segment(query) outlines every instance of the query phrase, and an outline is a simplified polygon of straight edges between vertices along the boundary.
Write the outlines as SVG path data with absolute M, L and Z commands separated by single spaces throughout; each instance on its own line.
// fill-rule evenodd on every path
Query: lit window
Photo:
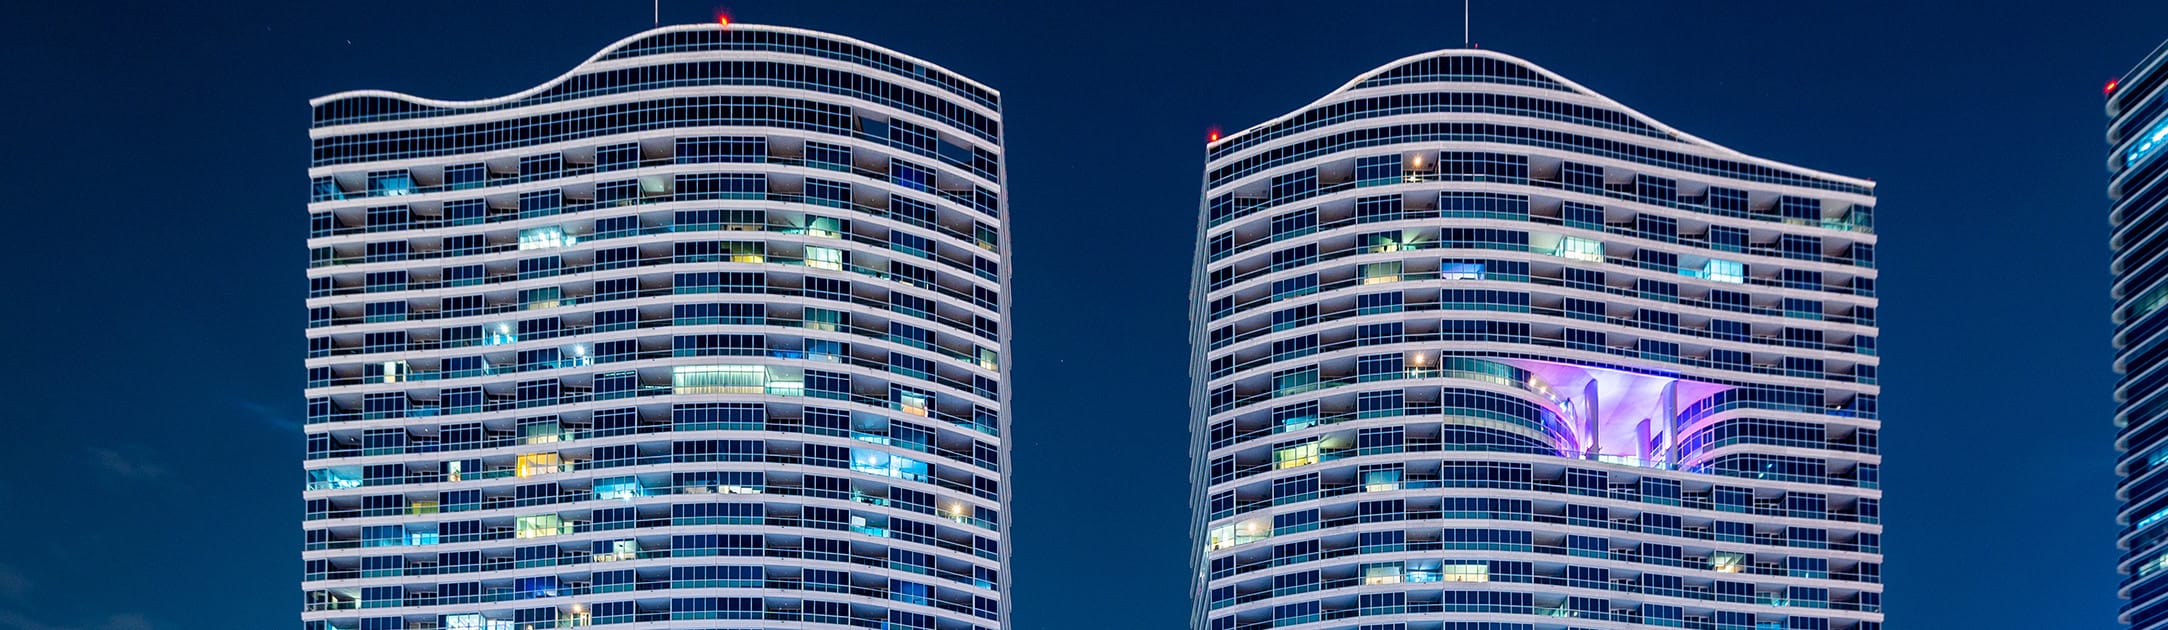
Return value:
M 804 396 L 804 373 L 802 368 L 770 366 L 765 369 L 765 393 L 770 395 L 785 396 Z
M 1400 251 L 1411 248 L 1404 245 L 1408 240 L 1404 234 L 1399 232 L 1380 232 L 1362 235 L 1365 253 L 1383 253 Z
M 1284 469 L 1314 464 L 1320 462 L 1320 448 L 1318 443 L 1314 442 L 1301 444 L 1275 449 L 1274 453 L 1275 469 Z
M 1710 557 L 1711 569 L 1717 572 L 1726 573 L 1739 573 L 1745 561 L 1745 554 L 1727 552 L 1715 552 Z
M 813 246 L 806 246 L 805 251 L 805 264 L 809 267 L 839 271 L 843 269 L 843 254 L 840 250 L 833 248 Z
M 1402 470 L 1398 468 L 1391 469 L 1369 470 L 1362 472 L 1362 480 L 1365 492 L 1380 492 L 1398 490 L 1402 479 Z
M 730 262 L 745 263 L 761 263 L 765 261 L 764 250 L 764 243 L 760 242 L 738 241 L 731 241 L 721 243 L 725 254 Z M 818 248 L 808 248 L 809 250 Z
M 1363 585 L 1374 585 L 1397 584 L 1403 582 L 1403 567 L 1400 562 L 1389 563 L 1367 564 L 1363 566 Z
M 1743 263 L 1713 258 L 1708 260 L 1700 276 L 1713 281 L 1738 284 L 1743 282 L 1745 271 Z
M 2134 303 L 2131 309 L 2132 314 L 2126 317 L 2126 320 L 2134 320 L 2149 314 L 2168 301 L 2168 285 L 2161 285 L 2150 290 Z
M 532 422 L 524 423 L 519 427 L 522 439 L 522 443 L 531 445 L 558 442 L 563 436 L 561 425 L 554 421 L 548 422 Z
M 760 394 L 764 392 L 763 384 L 766 379 L 766 369 L 757 365 L 693 365 L 674 367 L 672 375 L 673 391 L 678 394 Z
M 1208 531 L 1207 551 L 1225 549 L 1270 538 L 1272 534 L 1272 528 L 1261 518 L 1214 528 Z
M 929 472 L 928 464 L 913 459 L 871 448 L 852 448 L 852 467 L 854 471 L 897 478 L 915 480 L 925 480 Z
M 2135 143 L 2126 153 L 2125 164 L 2126 169 L 2134 168 L 2148 161 L 2163 144 L 2168 144 L 2168 120 L 2157 124 L 2143 135 L 2141 140 Z
M 563 472 L 564 466 L 559 454 L 553 453 L 539 453 L 523 454 L 518 457 L 517 463 L 516 476 L 522 478 L 552 473 Z
M 1395 282 L 1399 281 L 1403 266 L 1403 262 L 1398 260 L 1363 264 L 1361 268 L 1363 279 L 1363 284 L 1375 284 Z
M 930 399 L 927 395 L 910 392 L 898 392 L 897 399 L 892 407 L 896 408 L 906 413 L 919 416 L 927 416 Z
M 1553 251 L 1553 255 L 1575 260 L 1595 262 L 1603 262 L 1605 258 L 1603 245 L 1601 241 L 1579 237 L 1565 236 L 1559 242 L 1557 248 Z
M 1440 278 L 1450 280 L 1482 280 L 1485 269 L 1484 263 L 1442 263 L 1440 269 Z
M 559 248 L 575 244 L 576 238 L 565 233 L 561 226 L 544 226 L 525 229 L 520 232 L 518 249 L 525 250 Z
M 842 329 L 843 313 L 835 310 L 807 307 L 804 311 L 804 324 L 807 329 L 835 332 Z
M 617 477 L 606 479 L 597 480 L 594 485 L 594 498 L 600 500 L 630 499 L 645 496 L 644 489 L 635 477 Z
M 361 487 L 363 480 L 363 470 L 359 467 L 343 467 L 339 468 L 317 469 L 308 471 L 309 479 L 308 490 L 330 490 L 345 489 Z
M 485 345 L 502 345 L 518 342 L 518 337 L 509 324 L 500 323 L 489 330 L 489 333 L 485 339 Z
M 515 538 L 529 538 L 560 535 L 562 526 L 561 518 L 556 514 L 544 514 L 540 515 L 521 516 L 516 519 Z
M 593 554 L 591 562 L 608 562 L 638 559 L 639 549 L 637 541 L 632 539 L 598 542 L 602 552 Z
M 1488 564 L 1447 564 L 1442 566 L 1438 572 L 1440 582 L 1489 582 Z

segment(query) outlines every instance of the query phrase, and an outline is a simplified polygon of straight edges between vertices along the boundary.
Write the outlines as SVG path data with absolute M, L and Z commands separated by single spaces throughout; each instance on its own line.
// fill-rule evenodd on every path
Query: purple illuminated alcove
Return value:
M 1676 448 L 1683 429 L 1677 413 L 1697 401 L 1728 390 L 1731 386 L 1565 363 L 1532 360 L 1512 359 L 1500 361 L 1530 371 L 1535 388 L 1548 391 L 1550 400 L 1544 403 L 1559 416 L 1567 430 L 1559 447 L 1561 457 L 1597 459 L 1640 466 L 1672 466 L 1679 457 Z

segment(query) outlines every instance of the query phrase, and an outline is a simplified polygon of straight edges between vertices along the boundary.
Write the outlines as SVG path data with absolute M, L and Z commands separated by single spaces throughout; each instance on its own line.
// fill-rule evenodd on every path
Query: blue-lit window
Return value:
M 2131 148 L 2126 151 L 2124 163 L 2126 169 L 2134 168 L 2149 161 L 2164 144 L 2168 144 L 2168 120 L 2164 120 L 2145 132 Z
M 925 192 L 931 192 L 935 191 L 936 177 L 934 171 L 930 168 L 906 161 L 892 158 L 890 162 L 890 181 L 907 189 Z
M 410 174 L 406 170 L 394 171 L 371 172 L 368 176 L 368 188 L 370 196 L 401 196 L 416 193 L 416 185 Z
M 320 201 L 341 200 L 345 198 L 345 192 L 332 177 L 318 177 L 312 179 L 311 201 Z

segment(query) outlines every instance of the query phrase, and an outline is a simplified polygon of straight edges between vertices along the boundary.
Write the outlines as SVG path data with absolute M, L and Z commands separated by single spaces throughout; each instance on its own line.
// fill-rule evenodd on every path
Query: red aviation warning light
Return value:
M 728 28 L 730 25 L 730 19 L 728 15 L 719 11 L 716 15 L 716 21 L 720 28 Z
M 2102 90 L 2103 96 L 2112 95 L 2119 85 L 2119 79 L 2110 79 L 2105 85 Z
M 1221 131 L 1215 127 L 1208 130 L 1208 142 L 1215 142 L 1219 141 L 1221 137 Z

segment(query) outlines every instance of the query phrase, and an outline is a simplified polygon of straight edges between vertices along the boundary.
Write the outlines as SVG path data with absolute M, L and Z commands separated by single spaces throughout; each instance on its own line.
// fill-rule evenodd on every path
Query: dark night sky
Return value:
M 647 2 L 23 2 L 0 9 L 3 210 L 16 237 L 4 246 L 7 347 L 0 471 L 0 630 L 279 628 L 297 624 L 307 98 L 346 89 L 383 88 L 442 98 L 494 97 L 552 78 L 605 45 L 650 25 Z M 1685 131 L 1758 156 L 1880 181 L 1888 613 L 1901 627 L 2112 628 L 2116 606 L 2102 88 L 2168 35 L 2168 3 L 1541 2 L 1476 5 L 1476 41 L 1536 62 Z M 731 2 L 734 20 L 845 33 L 938 63 L 1004 91 L 1016 254 L 1016 627 L 1032 630 L 1180 627 L 1186 616 L 1186 280 L 1206 128 L 1236 130 L 1300 106 L 1387 60 L 1459 43 L 1458 3 L 1177 3 Z M 665 0 L 664 22 L 707 21 L 717 4 Z

